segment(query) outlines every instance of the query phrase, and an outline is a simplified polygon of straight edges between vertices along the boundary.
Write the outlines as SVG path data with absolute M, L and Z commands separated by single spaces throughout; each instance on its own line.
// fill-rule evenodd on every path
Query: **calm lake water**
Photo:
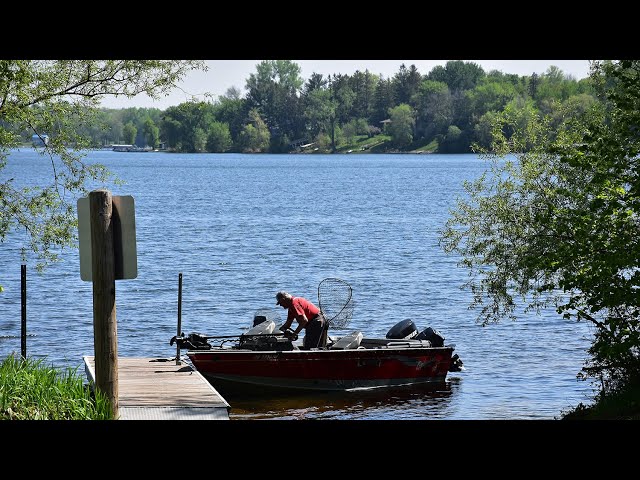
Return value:
M 576 380 L 592 337 L 588 325 L 563 320 L 551 310 L 540 315 L 521 315 L 518 321 L 483 327 L 475 323 L 476 312 L 468 309 L 472 294 L 459 288 L 467 278 L 467 271 L 456 266 L 456 258 L 446 256 L 438 246 L 438 233 L 462 189 L 463 180 L 476 178 L 487 166 L 476 155 L 281 155 L 122 153 L 98 151 L 88 153 L 87 161 L 102 163 L 128 183 L 110 189 L 113 195 L 134 196 L 138 271 L 137 279 L 116 281 L 118 355 L 169 358 L 177 352 L 168 342 L 177 332 L 179 273 L 183 273 L 182 302 L 182 331 L 235 336 L 251 326 L 256 310 L 275 307 L 274 293 L 282 289 L 317 301 L 317 286 L 325 277 L 339 277 L 352 284 L 356 310 L 347 331 L 362 330 L 366 335 L 383 337 L 399 321 L 412 318 L 419 330 L 432 326 L 454 344 L 467 370 L 448 375 L 446 385 L 438 390 L 412 388 L 349 394 L 304 395 L 257 401 L 251 398 L 229 399 L 232 419 L 368 419 L 372 420 L 453 419 L 555 419 L 562 411 L 588 401 L 592 385 Z M 37 274 L 34 259 L 27 261 L 27 354 L 64 368 L 77 368 L 84 375 L 82 355 L 93 355 L 92 283 L 81 281 L 78 250 L 63 250 L 62 261 Z M 26 240 L 18 231 L 0 245 L 0 282 L 6 290 L 0 294 L 0 359 L 21 349 L 20 249 Z M 17 185 L 34 185 L 52 177 L 49 161 L 28 148 L 12 152 L 0 179 L 14 178 Z

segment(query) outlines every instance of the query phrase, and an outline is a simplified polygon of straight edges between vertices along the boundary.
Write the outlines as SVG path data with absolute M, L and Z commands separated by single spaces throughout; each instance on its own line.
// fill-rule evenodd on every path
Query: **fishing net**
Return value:
M 354 305 L 351 286 L 344 280 L 337 278 L 326 278 L 320 282 L 318 289 L 318 299 L 319 307 L 328 323 L 328 326 L 339 329 L 346 328 L 352 317 Z

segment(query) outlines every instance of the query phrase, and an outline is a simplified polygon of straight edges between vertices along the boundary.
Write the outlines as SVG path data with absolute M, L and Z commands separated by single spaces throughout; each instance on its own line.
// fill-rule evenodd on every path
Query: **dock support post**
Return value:
M 92 272 L 93 288 L 93 311 L 96 388 L 106 395 L 111 405 L 114 418 L 119 418 L 118 391 L 118 368 L 117 333 L 115 290 L 115 273 L 112 194 L 107 190 L 99 189 L 89 193 L 90 208 Z
M 178 301 L 178 305 L 177 328 L 177 336 L 181 336 L 181 312 L 182 290 L 182 273 L 179 273 Z M 181 365 L 180 357 L 181 353 L 180 349 L 179 342 L 177 342 L 176 365 Z
M 27 337 L 27 323 L 26 308 L 27 296 L 26 273 L 26 264 L 22 262 L 21 267 L 21 355 L 23 360 L 26 360 L 27 354 L 26 335 Z

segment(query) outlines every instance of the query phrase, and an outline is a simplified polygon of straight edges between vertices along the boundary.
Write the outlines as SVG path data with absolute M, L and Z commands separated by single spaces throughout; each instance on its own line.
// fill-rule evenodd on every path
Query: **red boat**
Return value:
M 187 356 L 195 368 L 215 387 L 227 388 L 254 387 L 307 390 L 340 391 L 444 382 L 449 371 L 462 371 L 462 362 L 454 351 L 455 345 L 444 345 L 444 337 L 430 327 L 418 333 L 412 320 L 405 320 L 392 328 L 385 338 L 364 338 L 359 331 L 340 337 L 329 337 L 326 347 L 303 350 L 283 334 L 272 333 L 274 329 L 274 321 L 262 322 L 246 333 L 239 336 L 209 337 L 196 333 L 171 339 L 170 344 L 177 342 L 178 347 L 187 349 Z M 234 337 L 238 342 L 228 347 L 224 343 Z M 214 345 L 208 342 L 212 339 L 222 340 L 222 344 Z M 258 328 L 264 331 L 255 333 Z
M 194 367 L 215 387 L 221 387 L 225 391 L 251 388 L 254 394 L 274 389 L 341 391 L 410 385 L 444 383 L 448 372 L 464 370 L 462 362 L 454 351 L 455 345 L 445 345 L 443 336 L 431 327 L 419 332 L 411 319 L 400 322 L 388 331 L 385 338 L 363 338 L 362 332 L 356 331 L 346 335 L 334 337 L 326 335 L 326 342 L 319 348 L 303 349 L 301 342 L 275 328 L 280 316 L 274 309 L 261 309 L 256 313 L 252 327 L 240 335 L 222 336 L 208 336 L 197 333 L 175 336 L 170 341 L 170 345 L 177 344 L 179 356 L 181 349 L 187 349 L 187 355 Z M 326 278 L 318 286 L 318 304 L 326 320 L 327 328 L 344 329 L 352 317 L 353 303 L 351 286 L 342 279 Z

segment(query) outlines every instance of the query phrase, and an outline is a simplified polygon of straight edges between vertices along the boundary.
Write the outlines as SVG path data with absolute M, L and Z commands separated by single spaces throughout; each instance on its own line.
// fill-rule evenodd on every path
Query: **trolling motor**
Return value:
M 204 335 L 197 333 L 191 333 L 186 338 L 182 332 L 180 336 L 173 336 L 170 341 L 170 346 L 172 346 L 175 342 L 180 349 L 199 350 L 208 350 L 213 347 L 207 342 L 208 337 Z

